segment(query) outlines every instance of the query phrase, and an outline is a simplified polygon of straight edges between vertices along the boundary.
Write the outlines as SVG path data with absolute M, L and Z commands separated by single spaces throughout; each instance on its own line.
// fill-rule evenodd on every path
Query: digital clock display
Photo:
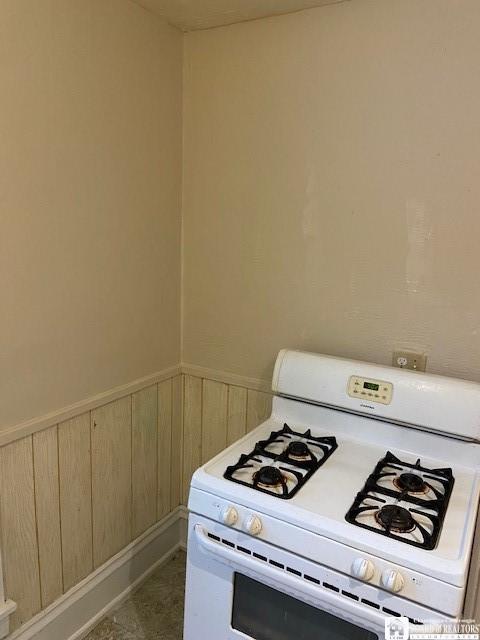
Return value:
M 374 383 L 366 382 L 364 382 L 363 387 L 370 390 L 377 391 L 379 390 L 379 385 Z

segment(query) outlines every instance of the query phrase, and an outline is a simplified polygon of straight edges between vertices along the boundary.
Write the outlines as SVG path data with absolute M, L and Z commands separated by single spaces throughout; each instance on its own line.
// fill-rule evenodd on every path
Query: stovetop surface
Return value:
M 352 524 L 405 543 L 431 550 L 436 547 L 454 483 L 452 468 L 430 468 L 425 466 L 419 457 L 415 463 L 402 460 L 388 451 L 371 472 L 345 516 L 346 520 Z M 226 467 L 223 477 L 231 481 L 281 499 L 291 500 L 297 493 L 326 462 L 338 447 L 335 436 L 314 436 L 309 428 L 305 431 L 293 429 L 285 422 L 282 428 L 271 432 L 267 438 L 257 441 L 250 453 L 242 453 L 235 463 Z
M 300 414 L 295 413 L 295 405 L 305 404 L 281 399 L 276 409 L 290 409 L 281 413 L 281 417 L 272 417 L 236 443 L 217 456 L 194 474 L 192 486 L 241 504 L 259 513 L 265 513 L 286 522 L 402 564 L 425 565 L 433 568 L 436 562 L 466 564 L 467 548 L 472 542 L 476 511 L 480 488 L 478 471 L 471 459 L 468 466 L 462 463 L 462 451 L 472 452 L 467 445 L 447 438 L 348 414 L 324 407 L 300 407 Z M 359 526 L 345 519 L 358 495 L 379 463 L 388 453 L 414 468 L 420 458 L 422 468 L 433 469 L 451 468 L 454 478 L 441 529 L 431 548 L 420 548 L 378 533 L 379 522 L 372 528 Z M 224 478 L 226 468 L 238 462 L 241 455 L 250 453 L 258 441 L 268 439 L 271 432 L 282 428 L 286 421 L 294 431 L 303 432 L 310 427 L 312 435 L 318 438 L 335 438 L 337 446 L 326 459 L 290 499 L 285 500 Z M 424 494 L 417 496 L 418 500 L 429 501 L 439 490 L 438 483 L 434 478 Z M 387 504 L 398 503 L 396 498 L 388 495 L 383 488 L 377 493 Z M 380 485 L 386 483 L 388 488 L 389 478 L 379 478 Z M 410 508 L 411 504 L 402 502 L 399 506 Z

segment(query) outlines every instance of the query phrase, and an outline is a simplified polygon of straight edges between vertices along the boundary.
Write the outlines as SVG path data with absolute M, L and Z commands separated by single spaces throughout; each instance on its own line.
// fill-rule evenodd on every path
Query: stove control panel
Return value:
M 361 400 L 365 401 L 386 404 L 386 405 L 391 404 L 393 392 L 393 383 L 369 378 L 366 378 L 358 375 L 354 375 L 349 378 L 347 390 L 349 396 Z
M 362 581 L 362 589 L 375 589 L 378 596 L 380 588 L 383 592 L 382 598 L 399 595 L 404 599 L 432 609 L 438 609 L 438 603 L 442 602 L 442 611 L 449 616 L 456 616 L 463 606 L 464 590 L 446 582 L 368 553 L 357 551 L 346 545 L 283 521 L 270 515 L 192 487 L 189 496 L 190 518 L 197 518 L 198 513 L 203 524 L 208 519 L 208 526 L 213 534 L 226 538 L 237 544 L 248 547 L 256 540 L 271 545 L 272 553 L 274 548 L 313 561 L 328 571 L 334 571 L 344 575 L 347 580 L 357 579 Z M 227 510 L 231 518 L 233 512 L 228 509 L 235 510 L 237 517 L 235 524 L 229 524 L 230 536 L 225 535 L 222 529 Z M 365 590 L 364 594 L 367 599 L 376 601 L 376 596 L 372 598 Z M 351 584 L 344 589 L 351 591 Z M 327 577 L 326 582 L 333 584 Z M 392 602 L 392 609 L 397 611 Z

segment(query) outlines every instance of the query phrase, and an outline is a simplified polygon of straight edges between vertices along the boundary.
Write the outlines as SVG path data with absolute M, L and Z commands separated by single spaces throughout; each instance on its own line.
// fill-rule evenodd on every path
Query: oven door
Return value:
M 265 556 L 252 550 L 255 540 L 241 532 L 225 529 L 231 538 L 235 533 L 235 543 L 219 536 L 219 525 L 191 514 L 189 524 L 184 640 L 235 640 L 239 639 L 264 640 L 352 640 L 376 640 L 384 638 L 384 615 L 375 609 L 370 609 L 333 591 L 322 587 L 295 573 L 298 560 L 292 553 L 288 566 L 282 563 L 282 569 Z
M 233 630 L 241 631 L 243 637 L 254 638 L 258 640 L 318 640 L 320 628 L 322 640 L 378 640 L 378 634 L 308 603 L 301 599 L 271 587 L 240 572 L 234 572 L 233 601 L 230 634 L 234 637 Z

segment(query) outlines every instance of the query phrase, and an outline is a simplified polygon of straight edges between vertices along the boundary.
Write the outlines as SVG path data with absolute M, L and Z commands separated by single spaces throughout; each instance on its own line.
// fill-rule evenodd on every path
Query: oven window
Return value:
M 232 627 L 237 630 L 256 640 L 379 640 L 377 635 L 271 588 L 257 581 L 235 572 L 234 581 L 234 592 L 232 622 Z

